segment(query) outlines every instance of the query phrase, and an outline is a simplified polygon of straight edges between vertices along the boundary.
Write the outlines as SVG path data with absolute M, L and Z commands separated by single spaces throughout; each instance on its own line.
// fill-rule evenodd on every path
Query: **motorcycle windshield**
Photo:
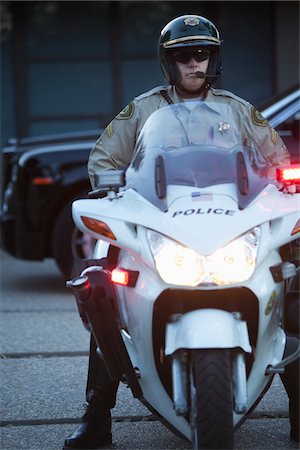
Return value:
M 132 188 L 136 190 L 150 202 L 163 211 L 168 209 L 167 193 L 169 185 L 177 185 L 190 186 L 197 188 L 205 188 L 229 183 L 235 185 L 236 199 L 240 209 L 244 209 L 262 190 L 271 181 L 266 175 L 268 166 L 251 140 L 245 141 L 242 130 L 242 119 L 239 112 L 234 110 L 230 105 L 195 101 L 191 101 L 169 106 L 159 109 L 152 114 L 145 123 L 138 138 L 131 162 L 126 173 L 126 188 Z

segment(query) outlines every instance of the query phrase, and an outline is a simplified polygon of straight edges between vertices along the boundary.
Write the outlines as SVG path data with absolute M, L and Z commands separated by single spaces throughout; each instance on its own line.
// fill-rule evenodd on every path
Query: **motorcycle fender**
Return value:
M 247 324 L 245 321 L 241 320 L 232 313 L 217 309 L 205 309 L 201 310 L 195 310 L 175 317 L 173 321 L 167 324 L 166 333 L 166 344 L 165 355 L 171 355 L 179 349 L 194 349 L 225 348 L 242 348 L 246 353 L 251 353 Z

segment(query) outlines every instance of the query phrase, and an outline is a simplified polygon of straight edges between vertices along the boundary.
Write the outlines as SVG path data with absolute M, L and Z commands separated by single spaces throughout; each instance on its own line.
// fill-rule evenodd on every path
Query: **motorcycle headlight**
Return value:
M 218 285 L 227 285 L 241 282 L 250 278 L 253 273 L 255 268 L 259 241 L 260 233 L 260 229 L 257 227 L 246 233 L 206 258 L 208 272 L 212 281 Z
M 147 230 L 147 237 L 155 262 L 158 273 L 165 282 L 176 285 L 189 286 L 196 286 L 203 281 L 205 273 L 203 257 L 193 250 L 178 243 L 158 233 L 151 230 Z
M 238 283 L 249 279 L 254 272 L 260 235 L 260 229 L 257 227 L 249 231 L 224 247 L 219 249 L 211 255 L 207 256 L 203 256 L 191 249 L 158 233 L 151 230 L 147 230 L 147 237 L 155 262 L 158 273 L 165 282 L 171 284 L 185 286 L 196 286 L 202 283 L 208 284 L 227 285 Z

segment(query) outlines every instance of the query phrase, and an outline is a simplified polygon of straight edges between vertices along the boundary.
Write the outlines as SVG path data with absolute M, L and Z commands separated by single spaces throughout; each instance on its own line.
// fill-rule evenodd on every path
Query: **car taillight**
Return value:
M 46 177 L 36 177 L 32 179 L 32 184 L 36 186 L 44 186 L 51 185 L 55 183 L 55 181 L 53 177 L 48 177 L 44 176 Z
M 137 284 L 136 283 L 139 273 L 140 272 L 128 270 L 127 269 L 116 267 L 118 268 L 113 269 L 111 273 L 111 280 L 113 283 L 125 286 L 133 287 Z
M 286 185 L 295 184 L 300 184 L 300 165 L 289 165 L 291 166 L 286 166 L 277 168 L 276 171 L 276 177 L 279 182 Z

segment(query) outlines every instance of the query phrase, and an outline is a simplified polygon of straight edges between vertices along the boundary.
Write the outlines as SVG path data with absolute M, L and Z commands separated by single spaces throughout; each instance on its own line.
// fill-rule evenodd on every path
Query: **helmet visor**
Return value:
M 190 63 L 188 62 L 192 59 L 196 59 L 194 60 L 199 63 L 208 59 L 212 53 L 208 50 L 201 49 L 199 48 L 200 49 L 188 50 L 184 49 L 172 52 L 171 55 L 172 59 L 177 62 L 185 64 Z

